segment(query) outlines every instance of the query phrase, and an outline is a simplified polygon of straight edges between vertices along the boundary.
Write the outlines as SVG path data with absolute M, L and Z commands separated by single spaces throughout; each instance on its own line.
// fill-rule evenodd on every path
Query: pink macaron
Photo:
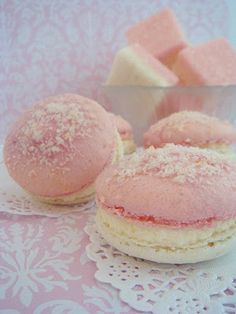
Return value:
M 179 144 L 186 146 L 197 146 L 203 148 L 211 148 L 223 152 L 229 152 L 232 144 L 236 143 L 236 129 L 229 122 L 220 120 L 220 119 L 195 111 L 180 111 L 160 120 L 149 128 L 149 129 L 144 135 L 144 146 L 147 147 L 152 146 L 157 147 L 161 147 L 169 143 Z
M 116 115 L 112 113 L 110 113 L 110 116 L 114 122 L 121 139 L 123 144 L 124 150 L 124 154 L 129 154 L 135 151 L 135 144 L 133 138 L 133 131 L 131 126 L 129 122 L 119 115 Z
M 106 168 L 98 178 L 96 182 L 97 203 L 98 209 L 96 218 L 98 229 L 109 243 L 124 252 L 130 255 L 158 262 L 173 263 L 189 263 L 212 259 L 222 255 L 229 251 L 236 239 L 236 163 L 213 151 L 170 144 L 162 148 L 156 149 L 152 147 L 127 157 L 118 164 Z
M 97 176 L 105 167 L 113 162 L 117 156 L 117 133 L 110 119 L 109 115 L 99 104 L 92 100 L 75 94 L 65 94 L 48 98 L 38 103 L 23 114 L 14 125 L 6 139 L 4 147 L 4 159 L 10 176 L 22 187 L 27 191 L 41 200 L 49 203 L 68 204 L 80 203 L 88 200 L 92 198 L 94 194 L 94 188 L 93 184 Z

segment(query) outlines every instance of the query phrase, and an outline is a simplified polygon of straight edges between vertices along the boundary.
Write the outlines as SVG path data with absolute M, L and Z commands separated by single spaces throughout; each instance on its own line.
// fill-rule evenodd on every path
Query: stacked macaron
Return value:
M 147 147 L 151 146 L 158 147 L 162 147 L 169 143 L 179 144 L 185 146 L 194 146 L 202 148 L 213 149 L 219 152 L 224 153 L 230 157 L 235 157 L 233 146 L 236 142 L 236 130 L 234 126 L 228 122 L 199 112 L 185 111 L 180 111 L 160 120 L 149 128 L 149 129 L 144 135 L 144 146 Z
M 162 148 L 156 149 L 152 147 L 123 159 L 119 164 L 107 167 L 96 181 L 97 199 L 98 209 L 96 219 L 98 229 L 106 240 L 116 248 L 129 255 L 157 262 L 172 263 L 192 263 L 211 259 L 222 255 L 229 251 L 236 242 L 236 163 L 215 152 L 192 147 L 187 147 L 170 144 Z
M 6 139 L 4 150 L 4 155 L 5 163 L 10 174 L 15 181 L 27 191 L 44 202 L 56 204 L 74 204 L 85 202 L 93 198 L 95 192 L 94 187 L 94 182 L 99 173 L 108 165 L 121 158 L 123 153 L 123 149 L 120 137 L 113 124 L 108 113 L 96 102 L 87 98 L 73 94 L 65 94 L 59 96 L 51 97 L 39 103 L 23 114 L 15 124 Z

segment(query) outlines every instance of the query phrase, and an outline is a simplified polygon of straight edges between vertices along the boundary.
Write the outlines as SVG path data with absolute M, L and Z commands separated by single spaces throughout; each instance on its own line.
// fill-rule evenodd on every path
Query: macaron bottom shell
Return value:
M 215 222 L 211 225 L 202 227 L 193 227 L 193 226 L 175 229 L 169 226 L 163 226 L 153 225 L 149 223 L 144 223 L 118 216 L 105 208 L 99 208 L 96 215 L 96 221 L 97 229 L 108 243 L 122 252 L 131 256 L 140 258 L 160 263 L 178 264 L 193 263 L 205 261 L 217 258 L 226 254 L 234 247 L 236 247 L 236 219 Z

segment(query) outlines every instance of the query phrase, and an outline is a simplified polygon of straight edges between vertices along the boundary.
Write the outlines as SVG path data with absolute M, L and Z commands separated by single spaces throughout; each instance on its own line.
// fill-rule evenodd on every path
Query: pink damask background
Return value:
M 72 0 L 68 1 L 62 0 L 43 0 L 39 1 L 33 0 L 0 0 L 0 141 L 4 139 L 5 134 L 9 126 L 15 118 L 23 109 L 42 97 L 65 92 L 75 92 L 95 98 L 102 102 L 101 87 L 107 75 L 117 48 L 126 45 L 125 32 L 128 26 L 166 6 L 172 7 L 183 26 L 189 40 L 193 43 L 200 42 L 214 37 L 229 36 L 229 9 L 227 5 L 227 0 L 133 0 Z

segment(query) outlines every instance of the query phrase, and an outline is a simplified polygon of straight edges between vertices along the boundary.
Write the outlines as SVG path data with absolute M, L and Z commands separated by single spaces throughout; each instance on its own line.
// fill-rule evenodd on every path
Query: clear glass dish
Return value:
M 174 112 L 185 110 L 196 110 L 219 118 L 223 120 L 227 120 L 236 125 L 236 85 L 232 86 L 220 86 L 168 87 L 154 87 L 132 86 L 103 86 L 102 89 L 110 110 L 116 114 L 119 114 L 129 121 L 133 127 L 134 131 L 134 137 L 138 145 L 142 143 L 142 136 L 149 126 L 160 119 Z

